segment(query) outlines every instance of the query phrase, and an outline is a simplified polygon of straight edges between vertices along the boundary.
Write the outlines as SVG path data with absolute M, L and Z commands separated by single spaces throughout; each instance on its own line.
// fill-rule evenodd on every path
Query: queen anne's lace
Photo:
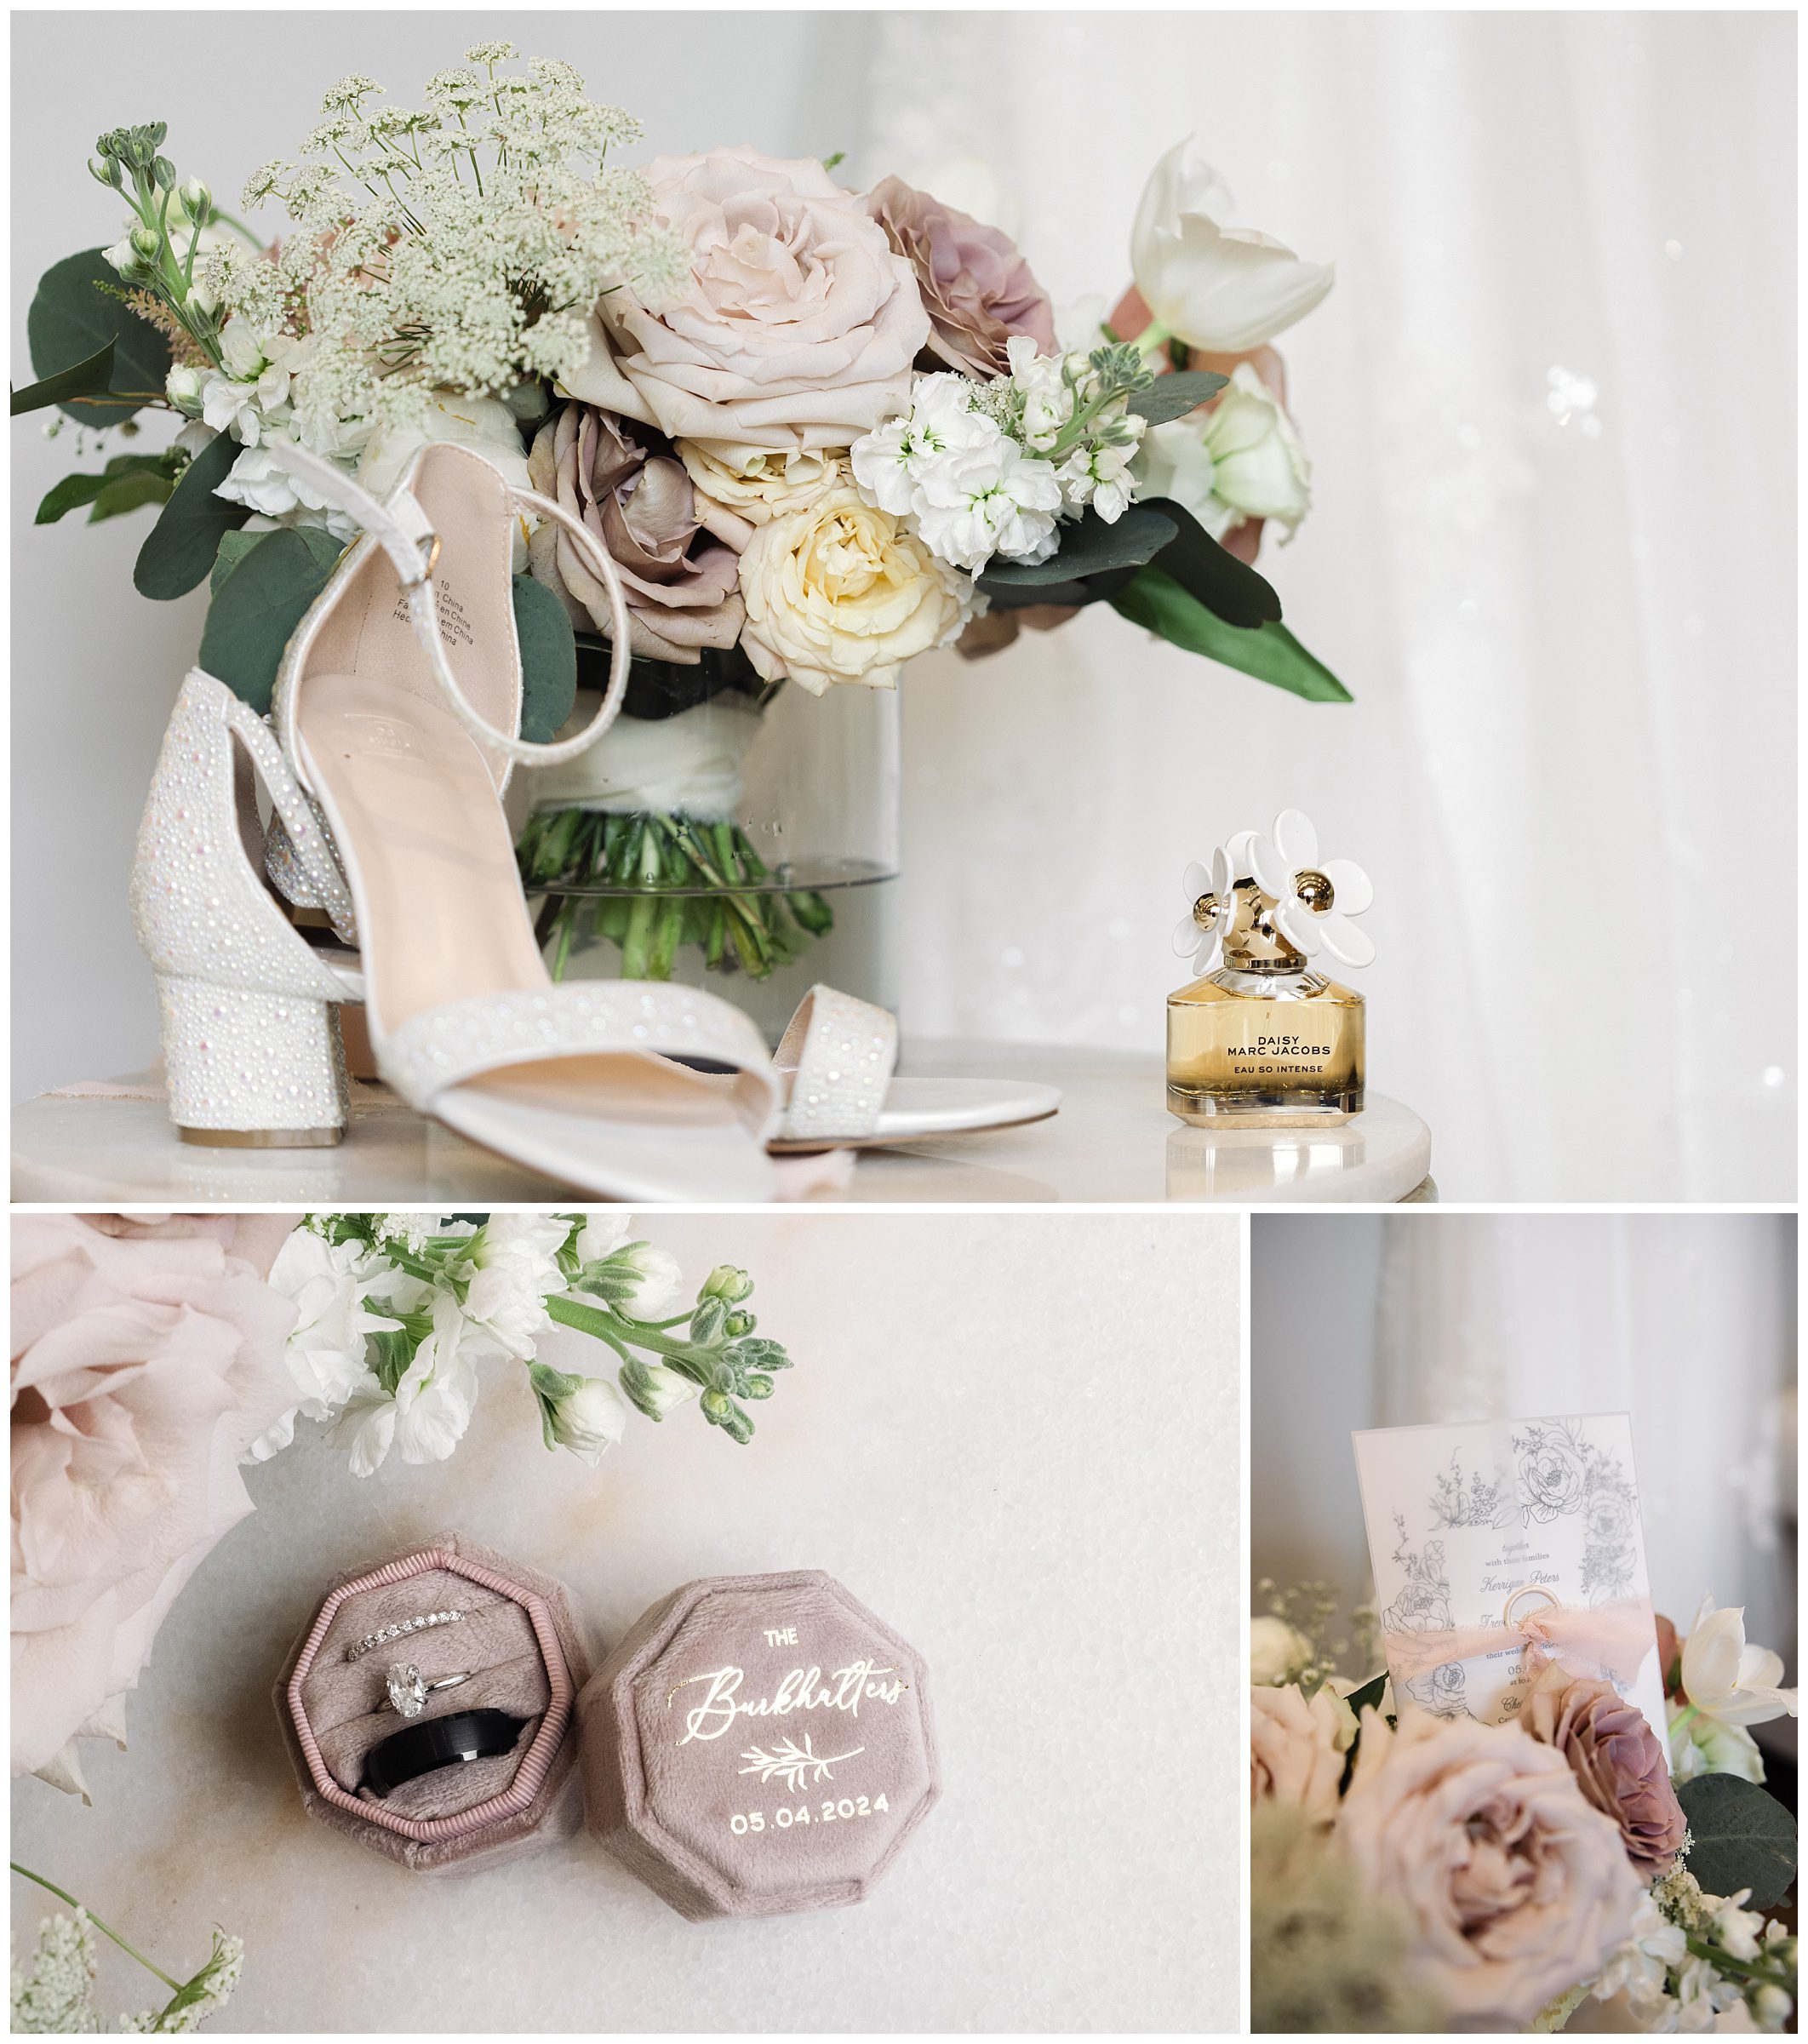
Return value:
M 655 301 L 678 280 L 682 257 L 669 235 L 650 222 L 651 196 L 639 173 L 604 164 L 611 147 L 639 139 L 640 124 L 621 109 L 588 102 L 578 72 L 561 60 L 535 60 L 524 75 L 499 69 L 516 58 L 512 44 L 487 42 L 467 51 L 467 67 L 441 71 L 428 81 L 423 110 L 380 105 L 377 82 L 355 75 L 332 87 L 296 163 L 277 160 L 260 167 L 244 187 L 248 208 L 278 199 L 296 226 L 265 255 L 227 246 L 208 256 L 202 282 L 226 313 L 233 342 L 226 369 L 206 378 L 197 409 L 249 446 L 273 437 L 295 438 L 326 455 L 353 455 L 376 427 L 417 422 L 432 391 L 501 396 L 528 378 L 558 379 L 586 358 L 590 311 L 601 294 L 623 287 Z

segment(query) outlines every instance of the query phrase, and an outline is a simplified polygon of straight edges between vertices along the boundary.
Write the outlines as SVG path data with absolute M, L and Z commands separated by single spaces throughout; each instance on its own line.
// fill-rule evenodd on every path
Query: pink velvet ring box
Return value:
M 940 1794 L 938 1760 L 924 1663 L 913 1649 L 826 1573 L 810 1571 L 693 1581 L 644 1613 L 592 1677 L 577 1700 L 587 1824 L 621 1862 L 683 1915 L 695 1919 L 778 1915 L 860 1902 L 890 1865 Z
M 448 1534 L 391 1560 L 354 1569 L 336 1579 L 288 1658 L 274 1699 L 309 1816 L 417 1871 L 472 1872 L 529 1854 L 580 1829 L 583 1815 L 573 1704 L 589 1669 L 565 1588 L 552 1579 L 459 1537 Z M 461 1673 L 470 1679 L 427 1696 L 419 1722 L 467 1710 L 497 1709 L 524 1721 L 513 1751 L 430 1771 L 379 1799 L 363 1785 L 368 1755 L 408 1723 L 388 1703 L 387 1669 L 395 1662 L 414 1664 L 425 1685 Z M 410 1618 L 457 1609 L 461 1618 L 406 1633 L 354 1657 L 348 1651 L 365 1637 Z

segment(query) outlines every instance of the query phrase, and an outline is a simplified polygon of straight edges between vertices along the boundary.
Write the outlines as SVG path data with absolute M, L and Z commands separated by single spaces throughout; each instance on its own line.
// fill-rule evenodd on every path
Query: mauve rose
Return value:
M 1639 1708 L 1624 1698 L 1607 1681 L 1572 1677 L 1554 1663 L 1545 1664 L 1526 1697 L 1519 1721 L 1534 1738 L 1563 1755 L 1588 1801 L 1618 1824 L 1629 1857 L 1646 1884 L 1670 1872 L 1686 1832 L 1686 1820 L 1673 1789 L 1666 1751 Z
M 1027 335 L 1044 356 L 1057 351 L 1052 306 L 1021 253 L 1004 233 L 890 176 L 873 188 L 864 201 L 867 212 L 883 227 L 893 249 L 912 265 L 930 323 L 927 347 L 936 358 L 964 375 L 981 379 L 1010 373 L 1005 344 L 1013 335 Z
M 175 1598 L 224 1532 L 253 1509 L 237 1469 L 251 1446 L 298 1402 L 283 1354 L 295 1308 L 261 1280 L 283 1222 L 249 1217 L 248 1257 L 231 1252 L 222 1217 L 180 1217 L 115 1233 L 74 1215 L 16 1217 L 12 1231 L 12 1772 L 39 1772 L 57 1785 L 86 1795 L 73 1743 L 81 1735 L 124 1739 L 123 1698 L 149 1660 L 153 1637 Z
M 653 434 L 632 432 L 609 415 L 587 405 L 570 403 L 540 429 L 528 461 L 533 487 L 573 512 L 598 537 L 621 573 L 634 654 L 663 661 L 695 664 L 702 648 L 732 648 L 743 626 L 744 609 L 737 587 L 737 549 L 709 532 L 712 508 L 699 497 L 682 463 L 671 454 L 655 450 Z M 529 540 L 529 570 L 564 599 L 575 622 L 611 636 L 609 597 L 564 530 L 547 519 Z
M 1257 1684 L 1250 1691 L 1250 1772 L 1252 1804 L 1268 1801 L 1301 1809 L 1315 1822 L 1328 1823 L 1336 1815 L 1346 1752 L 1355 1737 L 1356 1723 L 1345 1701 L 1329 1688 L 1321 1688 L 1308 1700 L 1297 1686 Z
M 1562 1756 L 1517 1726 L 1407 1713 L 1395 1730 L 1370 1709 L 1365 1710 L 1352 1783 L 1339 1812 L 1335 1833 L 1372 1892 L 1395 1898 L 1409 1914 L 1414 1932 L 1411 1967 L 1457 2028 L 1520 2029 L 1557 1996 L 1593 1976 L 1628 1934 L 1633 1909 L 1645 1890 L 1623 1851 L 1618 1825 L 1589 1804 Z
M 930 329 L 913 272 L 854 198 L 813 160 L 775 160 L 741 146 L 699 156 L 657 157 L 646 169 L 657 217 L 689 249 L 691 275 L 675 301 L 656 312 L 620 290 L 604 295 L 593 318 L 591 359 L 564 380 L 572 396 L 712 447 L 844 447 L 907 404 L 912 365 Z

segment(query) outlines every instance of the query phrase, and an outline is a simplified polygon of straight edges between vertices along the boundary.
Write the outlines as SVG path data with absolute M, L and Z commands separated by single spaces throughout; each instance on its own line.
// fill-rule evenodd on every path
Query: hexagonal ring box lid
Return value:
M 642 1616 L 578 1698 L 587 1824 L 617 1858 L 680 1913 L 693 1919 L 788 1913 L 862 1901 L 940 1794 L 939 1766 L 924 1663 L 916 1652 L 829 1575 L 809 1571 L 705 1579 L 688 1584 Z

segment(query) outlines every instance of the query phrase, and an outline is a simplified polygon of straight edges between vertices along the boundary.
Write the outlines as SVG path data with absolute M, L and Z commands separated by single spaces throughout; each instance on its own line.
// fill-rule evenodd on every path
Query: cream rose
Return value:
M 1250 1678 L 1252 1683 L 1273 1686 L 1293 1682 L 1313 1660 L 1312 1645 L 1299 1630 L 1278 1616 L 1262 1615 L 1251 1617 L 1250 1640 Z
M 124 1739 L 123 1698 L 149 1660 L 155 1635 L 171 1603 L 220 1536 L 253 1508 L 237 1468 L 255 1443 L 299 1402 L 283 1353 L 296 1308 L 261 1279 L 288 1221 L 177 1218 L 118 1233 L 77 1216 L 15 1217 L 12 1240 L 12 1766 L 86 1796 L 74 1742 L 80 1736 Z
M 907 404 L 912 364 L 930 335 L 930 323 L 913 270 L 856 200 L 812 160 L 775 160 L 741 146 L 699 156 L 657 157 L 647 169 L 657 218 L 689 251 L 690 276 L 674 301 L 656 312 L 621 290 L 604 295 L 593 318 L 590 360 L 565 381 L 572 394 L 605 409 L 716 446 L 841 448 Z
M 753 528 L 805 506 L 827 490 L 849 479 L 845 449 L 712 449 L 701 442 L 680 439 L 673 445 L 699 495 Z
M 1308 1700 L 1297 1687 L 1257 1685 L 1250 1692 L 1250 1772 L 1252 1804 L 1270 1801 L 1299 1808 L 1315 1822 L 1329 1823 L 1336 1816 L 1345 1755 L 1356 1737 L 1356 1721 L 1346 1702 L 1328 1688 L 1321 1688 Z
M 758 528 L 740 559 L 740 580 L 747 614 L 742 646 L 764 679 L 788 677 L 817 696 L 838 682 L 890 688 L 905 661 L 958 636 L 973 606 L 972 581 L 943 564 L 892 515 L 866 503 L 855 490 L 844 486 Z
M 1643 1885 L 1631 1869 L 1617 1824 L 1588 1802 L 1561 1754 L 1533 1740 L 1521 1727 L 1410 1713 L 1394 1731 L 1372 1709 L 1365 1711 L 1353 1779 L 1338 1815 L 1336 1835 L 1373 1892 L 1398 1898 L 1414 1921 L 1413 1969 L 1459 2029 L 1519 2029 L 1562 1993 L 1597 1975 L 1611 1954 L 1625 1942 Z

